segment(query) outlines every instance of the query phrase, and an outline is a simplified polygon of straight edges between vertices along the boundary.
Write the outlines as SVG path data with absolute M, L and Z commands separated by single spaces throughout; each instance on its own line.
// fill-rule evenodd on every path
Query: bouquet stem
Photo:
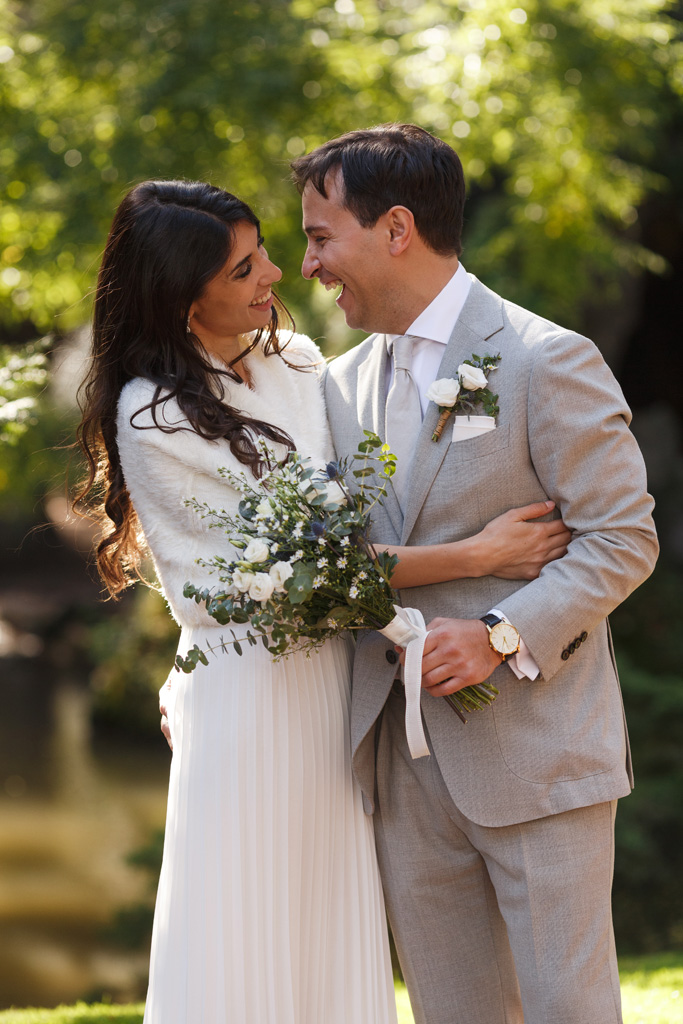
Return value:
M 493 703 L 499 693 L 498 689 L 489 682 L 469 686 L 444 697 L 452 709 L 465 724 L 467 720 L 464 713 L 483 709 Z

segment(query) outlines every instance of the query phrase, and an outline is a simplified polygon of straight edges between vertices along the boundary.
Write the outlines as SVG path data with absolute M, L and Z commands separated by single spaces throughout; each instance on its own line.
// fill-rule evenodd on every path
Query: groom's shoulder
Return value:
M 475 327 L 484 312 L 499 317 L 499 329 L 502 328 L 501 337 L 506 339 L 508 344 L 518 343 L 527 350 L 534 350 L 554 340 L 563 339 L 570 343 L 574 342 L 594 344 L 572 329 L 557 323 L 493 291 L 472 275 L 472 280 L 471 295 L 474 301 L 467 304 L 463 311 L 463 319 L 472 321 L 470 326 Z

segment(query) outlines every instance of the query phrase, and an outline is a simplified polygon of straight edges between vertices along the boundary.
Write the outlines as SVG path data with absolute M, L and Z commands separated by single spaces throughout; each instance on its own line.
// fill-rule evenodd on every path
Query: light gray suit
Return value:
M 643 463 L 628 426 L 631 417 L 619 387 L 594 344 L 500 298 L 475 279 L 445 352 L 438 377 L 453 377 L 465 357 L 501 353 L 501 361 L 490 382 L 501 406 L 495 431 L 451 444 L 451 422 L 438 443 L 430 441 L 439 414 L 432 404 L 417 438 L 404 516 L 392 493 L 376 513 L 372 537 L 384 543 L 422 545 L 468 538 L 506 509 L 551 497 L 574 536 L 568 554 L 530 583 L 486 577 L 403 590 L 402 604 L 420 608 L 427 621 L 437 616 L 472 619 L 498 607 L 519 630 L 542 673 L 537 681 L 518 680 L 504 664 L 492 676 L 501 693 L 491 708 L 472 715 L 464 726 L 443 699 L 423 696 L 422 709 L 434 756 L 411 763 L 401 729 L 402 698 L 392 685 L 391 645 L 376 632 L 362 636 L 355 658 L 351 725 L 354 767 L 369 812 L 378 800 L 378 843 L 389 912 L 418 1021 L 495 1024 L 514 1021 L 601 1024 L 620 1019 L 612 962 L 594 988 L 603 991 L 575 1013 L 577 984 L 590 990 L 580 966 L 574 969 L 559 951 L 565 942 L 577 946 L 572 959 L 595 958 L 596 942 L 585 922 L 610 886 L 611 860 L 612 801 L 630 792 L 632 777 L 622 703 L 606 615 L 650 574 L 658 551 Z M 339 455 L 354 452 L 365 428 L 384 434 L 386 339 L 377 334 L 331 363 L 324 386 L 334 445 Z M 603 895 L 586 894 L 591 868 L 582 864 L 575 901 L 564 895 L 571 871 L 565 862 L 546 880 L 543 894 L 526 894 L 534 910 L 521 910 L 515 887 L 515 860 L 528 860 L 526 874 L 538 875 L 554 849 L 584 848 L 597 829 L 591 815 L 602 815 L 605 830 L 594 860 Z M 539 993 L 553 984 L 548 977 L 560 967 L 566 975 L 565 995 L 544 999 Z M 569 918 L 551 943 L 538 938 L 555 911 Z M 481 986 L 491 989 L 491 976 L 480 961 L 491 960 L 501 995 L 482 1000 Z M 476 897 L 460 899 L 475 862 L 481 876 Z M 541 855 L 524 850 L 525 834 L 537 836 Z M 603 916 L 592 931 L 610 930 Z M 524 1018 L 518 1001 L 517 977 L 521 983 Z M 513 852 L 510 835 L 523 836 Z M 571 917 L 585 903 L 580 920 Z

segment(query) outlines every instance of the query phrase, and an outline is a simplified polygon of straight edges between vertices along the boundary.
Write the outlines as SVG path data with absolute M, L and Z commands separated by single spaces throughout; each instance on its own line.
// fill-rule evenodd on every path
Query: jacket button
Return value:
M 561 655 L 561 659 L 564 661 L 568 660 L 570 656 L 570 652 L 569 649 L 564 649 Z
M 398 662 L 398 653 L 391 649 L 387 649 L 385 653 L 386 660 L 389 664 L 394 665 Z
M 585 642 L 586 641 L 588 637 L 588 633 L 586 631 L 582 632 L 582 633 L 580 638 L 582 642 Z

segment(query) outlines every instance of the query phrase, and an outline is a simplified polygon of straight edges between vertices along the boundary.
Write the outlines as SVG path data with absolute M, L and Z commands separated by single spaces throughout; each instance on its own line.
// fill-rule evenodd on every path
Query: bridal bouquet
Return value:
M 247 624 L 245 635 L 226 640 L 203 650 L 197 645 L 176 658 L 176 668 L 190 673 L 198 663 L 208 664 L 207 654 L 232 647 L 240 656 L 243 644 L 261 644 L 277 659 L 297 650 L 312 651 L 345 630 L 376 629 L 407 649 L 417 637 L 422 641 L 408 652 L 419 676 L 426 629 L 419 611 L 401 608 L 389 581 L 398 559 L 385 552 L 376 552 L 368 540 L 372 509 L 382 500 L 395 469 L 395 457 L 377 435 L 364 430 L 365 439 L 352 457 L 319 470 L 295 451 L 279 464 L 264 441 L 262 450 L 268 469 L 259 480 L 221 468 L 220 473 L 241 495 L 237 514 L 213 508 L 193 497 L 185 500 L 200 516 L 211 520 L 211 526 L 225 531 L 238 556 L 231 561 L 219 556 L 198 562 L 216 578 L 216 587 L 199 588 L 187 582 L 183 596 L 205 606 L 207 613 L 220 625 Z M 465 688 L 445 698 L 460 717 L 491 703 L 498 692 L 490 682 Z

